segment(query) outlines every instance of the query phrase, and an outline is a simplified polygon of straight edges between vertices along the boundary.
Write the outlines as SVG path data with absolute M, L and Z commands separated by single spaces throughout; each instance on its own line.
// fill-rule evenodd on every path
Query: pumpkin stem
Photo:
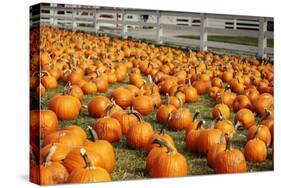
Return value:
M 167 119 L 165 123 L 166 124 L 163 124 L 161 129 L 159 133 L 160 134 L 165 134 L 165 130 L 168 125 L 168 124 L 172 117 L 172 115 L 170 112 L 167 117 Z
M 217 95 L 218 99 L 221 104 L 224 104 L 222 98 L 221 93 L 218 92 Z
M 38 157 L 35 153 L 33 148 L 31 144 L 30 147 L 30 154 L 32 162 L 37 163 L 38 159 Z
M 262 127 L 258 126 L 253 139 L 258 139 L 260 132 L 261 128 Z
M 187 79 L 187 85 L 190 86 L 191 86 L 191 79 Z
M 169 143 L 162 139 L 157 139 L 157 138 L 153 140 L 152 143 L 153 144 L 159 144 L 162 148 L 162 146 L 166 147 L 168 151 L 167 152 L 168 154 L 172 153 L 176 152 L 175 151 L 171 146 Z
M 94 167 L 91 160 L 90 159 L 87 153 L 85 148 L 81 148 L 80 150 L 80 154 L 83 158 L 86 165 L 85 168 L 88 169 L 93 169 Z
M 114 107 L 115 103 L 115 101 L 114 101 L 108 105 L 105 110 L 103 117 L 110 117 L 110 112 L 113 107 Z
M 49 164 L 50 161 L 52 157 L 56 151 L 56 146 L 57 148 L 56 144 L 52 144 L 48 152 L 48 154 L 47 154 L 43 163 L 45 165 Z
M 97 134 L 95 130 L 90 126 L 87 127 L 87 128 L 89 132 L 90 136 L 90 139 L 94 142 L 98 140 L 99 139 Z
M 66 85 L 64 87 L 63 91 L 63 95 L 69 95 L 71 93 L 72 89 L 72 85 L 70 81 L 68 81 Z
M 193 117 L 193 120 L 192 121 L 194 122 L 200 113 L 200 111 L 196 111 Z
M 169 95 L 170 94 L 166 93 L 166 105 L 169 105 L 170 103 Z
M 228 135 L 227 133 L 225 134 L 226 146 L 225 151 L 230 151 L 231 149 L 231 135 Z
M 237 121 L 235 125 L 235 129 L 233 130 L 237 131 L 243 124 L 241 123 L 243 122 Z
M 220 108 L 218 108 L 219 116 L 217 119 L 217 121 L 224 120 L 225 120 L 224 114 L 222 112 Z
M 179 108 L 182 108 L 183 104 L 183 102 L 181 98 L 177 97 L 179 102 Z
M 262 122 L 262 121 L 267 119 L 271 114 L 271 111 L 266 108 L 264 109 L 266 114 L 261 118 L 260 122 Z
M 144 122 L 143 118 L 139 112 L 133 109 L 132 110 L 130 114 L 132 114 L 136 116 L 137 117 L 139 122 Z
M 201 129 L 204 124 L 205 124 L 205 120 L 200 120 L 197 125 L 196 130 Z

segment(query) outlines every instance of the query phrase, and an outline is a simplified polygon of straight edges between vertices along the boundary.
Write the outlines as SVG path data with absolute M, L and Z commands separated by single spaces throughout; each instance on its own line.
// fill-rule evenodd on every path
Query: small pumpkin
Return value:
M 244 108 L 242 109 L 241 109 L 236 113 L 235 118 L 235 122 L 240 122 L 242 126 L 242 127 L 247 129 L 253 125 L 254 125 L 255 121 L 255 117 L 253 113 L 248 109 Z
M 143 95 L 139 96 L 138 96 L 133 99 L 132 104 L 133 108 L 140 113 L 140 114 L 145 116 L 151 113 L 152 111 L 153 113 L 154 107 L 154 103 L 151 97 L 150 96 L 146 96 Z
M 106 108 L 111 102 L 110 101 L 107 97 L 103 96 L 97 96 L 95 97 L 89 102 L 88 107 L 88 111 L 91 116 L 95 118 L 99 118 L 103 115 Z
M 129 90 L 123 87 L 120 87 L 112 91 L 111 96 L 113 98 L 116 103 L 117 104 L 123 108 L 124 109 L 130 106 L 131 106 L 132 101 L 134 96 L 133 95 Z
M 198 121 L 197 127 L 195 129 L 191 129 L 186 135 L 186 146 L 187 150 L 189 150 L 191 152 L 198 152 L 198 141 L 199 143 L 198 139 L 202 130 L 202 125 L 206 123 L 205 122 L 204 120 L 199 120 L 201 121 Z
M 209 167 L 213 168 L 215 166 L 215 162 L 217 154 L 224 151 L 226 147 L 226 142 L 225 144 L 226 136 L 228 136 L 227 132 L 226 134 L 222 135 L 220 142 L 220 143 L 217 144 L 211 147 L 210 150 L 207 155 L 207 163 Z
M 255 136 L 257 133 L 259 128 L 259 132 L 257 137 L 264 142 L 267 147 L 269 147 L 271 142 L 271 134 L 269 128 L 263 125 L 259 124 L 258 126 L 251 126 L 248 130 L 247 139 L 248 141 L 256 137 Z
M 166 123 L 167 117 L 168 119 L 168 114 L 172 112 L 174 110 L 176 110 L 175 106 L 170 104 L 169 103 L 169 97 L 167 93 L 166 98 L 166 104 L 162 104 L 158 109 L 157 111 L 156 118 L 158 122 L 163 124 Z

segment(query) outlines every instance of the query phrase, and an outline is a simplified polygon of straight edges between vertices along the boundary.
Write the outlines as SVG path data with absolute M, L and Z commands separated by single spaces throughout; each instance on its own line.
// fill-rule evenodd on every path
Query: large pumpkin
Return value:
M 138 96 L 133 99 L 132 104 L 133 108 L 140 113 L 140 114 L 145 116 L 151 113 L 152 111 L 153 113 L 154 107 L 154 103 L 151 97 L 149 96 L 145 96 L 141 95 L 143 96 Z
M 133 94 L 127 89 L 123 87 L 120 87 L 112 91 L 111 95 L 114 100 L 115 100 L 116 104 L 117 104 L 123 108 L 124 109 L 130 106 L 132 102 L 133 98 Z
M 97 166 L 94 165 L 91 159 L 88 155 L 87 151 L 83 148 L 80 149 L 80 154 L 84 161 L 84 162 L 86 165 L 82 167 L 78 167 L 74 170 L 72 172 L 69 176 L 68 180 L 66 181 L 69 183 L 86 183 L 95 182 L 110 181 L 111 179 L 110 175 L 109 174 L 104 168 Z

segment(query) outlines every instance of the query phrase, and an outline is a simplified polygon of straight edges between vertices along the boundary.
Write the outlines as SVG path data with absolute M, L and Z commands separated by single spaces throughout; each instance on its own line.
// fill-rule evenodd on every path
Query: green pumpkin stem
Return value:
M 106 107 L 103 117 L 110 117 L 110 112 L 113 107 L 114 107 L 115 103 L 114 99 L 112 102 L 113 103 L 111 103 Z
M 259 126 L 257 126 L 257 130 L 256 131 L 253 139 L 258 139 L 261 129 L 261 127 Z
M 131 109 L 133 110 L 129 113 L 135 115 L 137 117 L 139 122 L 143 123 L 144 121 L 144 120 L 141 114 L 137 111 L 133 109 Z

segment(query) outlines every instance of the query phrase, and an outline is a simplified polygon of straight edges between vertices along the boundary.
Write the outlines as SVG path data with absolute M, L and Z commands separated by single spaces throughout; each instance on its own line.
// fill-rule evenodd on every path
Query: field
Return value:
M 145 151 L 129 148 L 126 142 L 124 135 L 120 142 L 113 144 L 116 154 L 117 162 L 114 170 L 111 175 L 113 180 L 145 179 L 146 178 L 150 178 L 145 170 L 145 160 L 147 155 Z M 179 132 L 175 132 L 167 129 L 168 134 L 172 136 L 176 143 L 176 146 L 180 152 L 185 156 L 188 161 L 189 175 L 198 175 L 213 174 L 213 170 L 207 166 L 207 162 L 206 157 L 195 154 L 190 152 L 185 149 L 185 131 Z M 205 127 L 210 127 L 213 122 L 212 114 L 211 112 L 215 102 L 207 95 L 200 95 L 199 99 L 196 103 L 190 104 L 185 104 L 184 107 L 189 109 L 193 114 L 196 110 L 200 110 L 201 113 L 199 118 L 205 119 L 207 123 Z M 76 120 L 59 122 L 60 127 L 62 128 L 72 124 L 78 125 L 85 129 L 88 126 L 94 123 L 95 119 L 89 116 L 87 108 L 84 108 Z M 273 170 L 272 157 L 272 150 L 270 146 L 268 150 L 267 161 L 260 163 L 253 163 L 247 162 L 248 170 L 250 172 L 264 171 Z M 242 151 L 246 143 L 246 131 L 238 131 L 235 135 L 232 142 L 232 146 Z M 120 86 L 128 84 L 128 78 L 121 83 L 111 84 L 108 93 L 97 93 L 93 95 L 85 95 L 82 105 L 86 106 L 92 98 L 97 95 L 104 95 L 109 97 L 112 90 Z M 56 89 L 48 89 L 42 98 L 42 102 L 46 108 L 51 97 L 58 93 L 62 93 L 64 84 L 60 80 L 59 85 Z M 152 125 L 155 131 L 159 131 L 161 126 L 155 119 L 156 110 L 144 118 L 147 121 Z M 231 121 L 233 121 L 234 116 L 234 112 L 231 112 Z M 255 121 L 259 121 L 257 117 Z

